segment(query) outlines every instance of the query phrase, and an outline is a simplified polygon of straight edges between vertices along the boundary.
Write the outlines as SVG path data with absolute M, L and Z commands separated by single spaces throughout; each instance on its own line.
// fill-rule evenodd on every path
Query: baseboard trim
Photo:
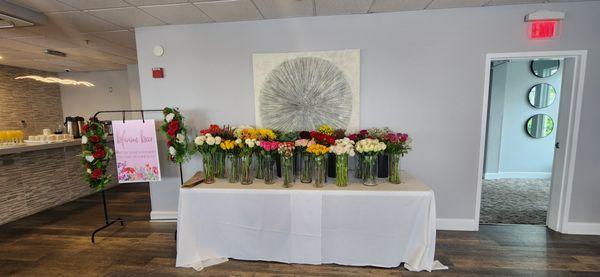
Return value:
M 436 222 L 436 230 L 459 231 L 477 231 L 479 226 L 479 225 L 474 219 L 456 218 L 438 218 Z
M 172 212 L 156 211 L 151 211 L 150 216 L 150 220 L 153 221 L 177 221 L 178 214 L 176 211 Z
M 485 173 L 484 175 L 484 179 L 489 179 L 487 180 L 496 179 L 514 178 L 529 179 L 550 178 L 552 173 L 550 172 L 500 172 L 496 173 Z
M 600 223 L 575 222 L 568 222 L 563 230 L 565 234 L 591 235 L 600 235 Z

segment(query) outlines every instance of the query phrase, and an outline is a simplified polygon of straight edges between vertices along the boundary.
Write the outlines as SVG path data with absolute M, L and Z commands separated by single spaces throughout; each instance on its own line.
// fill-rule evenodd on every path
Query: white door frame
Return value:
M 563 113 L 559 112 L 560 116 L 568 116 L 569 125 L 567 128 L 566 141 L 561 142 L 561 147 L 567 147 L 565 157 L 560 166 L 553 166 L 553 173 L 557 170 L 563 170 L 563 176 L 561 184 L 553 184 L 553 186 L 558 186 L 556 193 L 560 194 L 557 203 L 549 203 L 556 206 L 557 213 L 549 213 L 547 222 L 548 227 L 559 232 L 564 232 L 568 224 L 574 170 L 574 166 L 577 147 L 583 91 L 587 54 L 587 50 L 575 50 L 573 51 L 552 51 L 530 52 L 496 53 L 486 54 L 485 63 L 484 94 L 482 107 L 482 123 L 481 127 L 479 159 L 477 176 L 476 213 L 475 220 L 476 230 L 480 230 L 479 229 L 482 183 L 483 178 L 487 123 L 488 105 L 490 89 L 491 62 L 495 60 L 533 59 L 538 58 L 575 58 L 575 64 L 570 106 L 567 113 Z M 568 107 L 560 107 L 563 109 Z

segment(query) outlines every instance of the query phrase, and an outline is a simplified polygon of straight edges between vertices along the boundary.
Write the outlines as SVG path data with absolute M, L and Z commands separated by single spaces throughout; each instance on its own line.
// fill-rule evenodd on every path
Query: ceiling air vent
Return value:
M 4 0 L 0 0 L 0 28 L 27 27 L 27 26 L 42 25 L 47 22 L 47 17 L 43 14 L 34 11 L 11 3 L 9 3 Z

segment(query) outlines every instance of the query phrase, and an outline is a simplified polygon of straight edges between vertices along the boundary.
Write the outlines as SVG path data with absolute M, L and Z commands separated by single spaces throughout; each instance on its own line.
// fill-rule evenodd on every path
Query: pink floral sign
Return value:
M 144 182 L 161 180 L 155 126 L 154 120 L 129 120 L 125 121 L 112 121 L 114 138 L 115 152 L 119 183 Z

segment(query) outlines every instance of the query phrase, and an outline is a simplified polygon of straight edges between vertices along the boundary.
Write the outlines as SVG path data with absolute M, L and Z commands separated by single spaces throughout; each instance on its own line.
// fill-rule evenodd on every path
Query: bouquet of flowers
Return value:
M 258 141 L 250 135 L 250 130 L 255 130 L 249 126 L 240 126 L 235 129 L 234 132 L 235 137 L 242 142 L 239 146 L 240 148 L 239 153 L 241 165 L 240 180 L 242 184 L 248 185 L 252 183 L 254 178 L 251 165 L 252 165 L 252 156 L 256 149 L 258 145 Z
M 283 187 L 289 187 L 294 181 L 294 167 L 293 158 L 294 154 L 295 142 L 281 142 L 278 147 L 278 152 L 281 158 L 281 172 L 283 180 Z
M 380 142 L 378 139 L 366 138 L 357 142 L 355 147 L 356 151 L 366 156 L 372 156 L 376 155 L 382 151 L 386 150 L 386 145 L 384 142 Z
M 386 145 L 386 150 L 385 150 L 389 157 L 388 162 L 389 171 L 388 180 L 390 183 L 397 184 L 401 183 L 401 177 L 400 158 L 406 154 L 411 149 L 410 144 L 410 139 L 408 135 L 403 133 L 388 133 L 384 138 Z
M 198 151 L 202 155 L 205 178 L 204 183 L 214 183 L 215 172 L 215 168 L 214 156 L 220 147 L 222 139 L 218 136 L 214 137 L 211 133 L 203 133 L 201 131 L 200 135 L 195 138 L 194 142 Z
M 327 155 L 326 155 L 329 151 L 329 147 L 318 143 L 315 143 L 308 146 L 306 151 L 312 155 L 314 164 L 313 168 L 314 172 L 314 187 L 322 187 L 326 180 L 326 159 Z
M 348 156 L 355 156 L 354 146 L 355 142 L 347 138 L 343 138 L 341 139 L 337 139 L 332 147 L 330 147 L 330 153 L 336 154 L 336 161 L 335 165 L 336 171 L 336 185 L 341 186 L 347 186 L 348 180 Z
M 370 128 L 367 130 L 369 135 L 369 137 L 374 138 L 380 140 L 380 141 L 384 139 L 384 138 L 387 134 L 392 133 L 391 129 L 387 127 L 382 127 L 384 128 Z
M 385 143 L 381 142 L 377 139 L 371 138 L 366 138 L 357 142 L 355 146 L 355 150 L 362 155 L 361 166 L 361 175 L 364 185 L 376 185 L 377 171 L 377 155 L 386 149 Z
M 270 184 L 274 183 L 274 177 L 275 173 L 274 169 L 275 161 L 274 154 L 278 152 L 279 146 L 279 142 L 275 141 L 262 140 L 258 142 L 261 149 L 263 160 L 262 159 L 263 165 L 262 167 L 263 173 L 262 175 L 266 184 Z
M 187 131 L 184 125 L 184 119 L 177 108 L 164 107 L 163 112 L 164 117 L 163 122 L 160 128 L 162 132 L 166 135 L 168 151 L 170 160 L 177 163 L 183 163 L 189 154 L 188 147 Z
M 357 133 L 351 134 L 347 137 L 351 140 L 355 142 L 357 142 L 363 139 L 368 138 L 369 138 L 369 132 L 366 130 L 361 130 Z
M 328 147 L 329 146 L 333 145 L 335 142 L 334 131 L 330 126 L 326 125 L 323 125 L 319 127 L 317 131 L 314 131 L 310 132 L 310 135 L 313 140 L 317 143 Z
M 82 126 L 83 135 L 81 139 L 83 146 L 82 157 L 81 161 L 85 170 L 85 178 L 89 184 L 89 186 L 97 190 L 102 190 L 111 180 L 112 176 L 107 173 L 107 167 L 111 158 L 113 155 L 113 150 L 106 145 L 106 141 L 107 135 L 104 131 L 103 126 L 98 122 L 93 120 Z
M 211 124 L 208 129 L 204 129 L 200 131 L 200 134 L 205 134 L 205 135 L 209 134 L 215 137 L 220 137 L 222 141 L 229 140 L 234 140 L 235 138 L 233 130 L 228 126 L 221 127 L 215 124 Z M 222 150 L 224 149 L 219 147 L 214 154 L 214 159 L 213 157 L 215 176 L 218 178 L 225 178 L 225 174 L 226 152 Z

